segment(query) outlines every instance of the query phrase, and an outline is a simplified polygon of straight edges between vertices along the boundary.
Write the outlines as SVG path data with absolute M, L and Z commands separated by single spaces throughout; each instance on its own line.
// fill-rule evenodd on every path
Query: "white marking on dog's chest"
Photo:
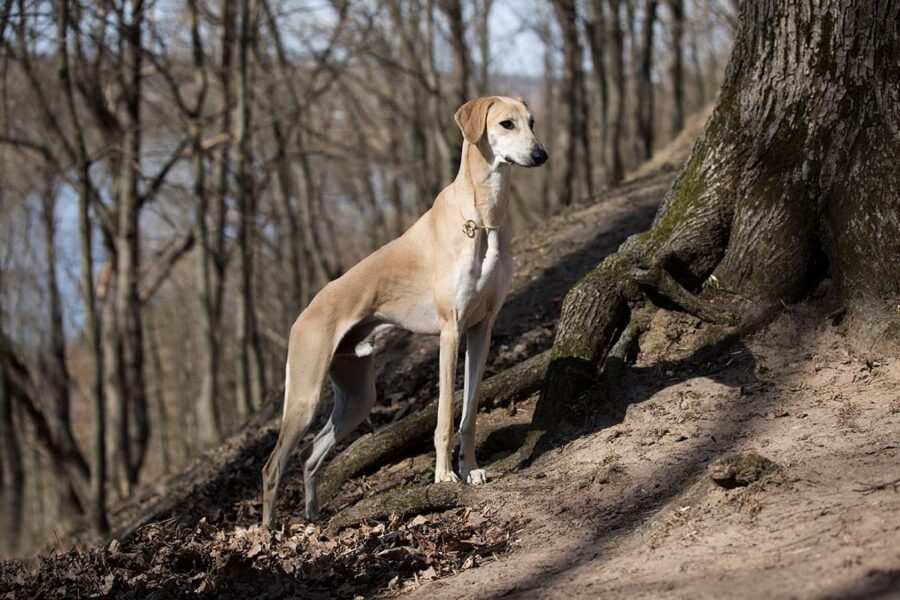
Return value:
M 469 314 L 470 310 L 479 308 L 483 299 L 487 296 L 499 296 L 495 292 L 500 291 L 500 296 L 504 295 L 511 273 L 507 273 L 511 257 L 504 261 L 504 253 L 509 254 L 508 241 L 504 244 L 503 234 L 497 228 L 487 230 L 478 230 L 460 257 L 456 288 L 457 296 L 457 309 L 460 317 L 465 319 Z M 501 196 L 504 192 L 504 174 L 498 170 L 494 170 L 484 182 L 488 198 L 488 204 L 495 207 L 501 201 Z M 498 299 L 501 303 L 503 298 Z
M 461 317 L 467 315 L 470 309 L 475 305 L 489 292 L 493 290 L 501 283 L 498 274 L 502 266 L 500 233 L 495 230 L 485 233 L 479 233 L 467 250 L 461 257 L 457 279 L 457 308 Z

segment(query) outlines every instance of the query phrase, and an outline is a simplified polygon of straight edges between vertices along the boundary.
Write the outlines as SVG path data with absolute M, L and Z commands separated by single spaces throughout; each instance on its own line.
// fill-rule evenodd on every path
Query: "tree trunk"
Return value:
M 243 0 L 241 4 L 241 31 L 238 56 L 236 124 L 237 168 L 238 184 L 236 205 L 239 213 L 238 239 L 240 263 L 240 289 L 238 297 L 237 350 L 237 388 L 239 417 L 243 419 L 261 404 L 263 382 L 263 374 L 261 366 L 261 351 L 256 320 L 253 283 L 254 279 L 253 244 L 256 214 L 255 193 L 253 189 L 250 93 L 250 56 L 254 42 L 256 19 L 256 0 Z
M 652 156 L 653 150 L 654 128 L 654 88 L 651 76 L 652 72 L 654 28 L 658 4 L 657 0 L 647 0 L 645 7 L 644 23 L 642 29 L 640 51 L 640 65 L 637 80 L 638 121 L 637 126 L 638 133 L 642 146 L 642 157 L 645 161 Z
M 128 489 L 136 484 L 144 462 L 149 435 L 149 424 L 143 368 L 143 334 L 139 293 L 140 257 L 139 219 L 141 204 L 138 187 L 141 141 L 141 87 L 143 4 L 140 0 L 131 0 L 129 22 L 123 14 L 120 29 L 123 41 L 122 75 L 124 103 L 125 104 L 117 196 L 118 224 L 115 242 L 117 258 L 117 269 L 114 302 L 122 353 L 122 378 L 125 397 L 122 401 L 129 405 L 127 424 L 129 450 L 125 467 Z
M 20 448 L 12 414 L 12 397 L 5 336 L 0 330 L 0 535 L 0 550 L 7 555 L 17 549 L 21 532 L 22 518 L 24 473 Z
M 466 30 L 463 14 L 462 0 L 440 0 L 439 4 L 448 22 L 450 33 L 449 37 L 454 59 L 454 65 L 458 81 L 457 95 L 455 100 L 456 106 L 461 106 L 469 100 L 470 76 L 470 54 L 467 41 L 465 36 Z
M 553 5 L 563 38 L 564 70 L 562 86 L 563 94 L 562 102 L 566 107 L 565 115 L 566 147 L 564 151 L 563 176 L 559 183 L 558 200 L 563 205 L 568 205 L 574 201 L 576 177 L 580 146 L 587 196 L 593 195 L 593 182 L 589 133 L 586 121 L 586 94 L 583 69 L 583 51 L 579 37 L 577 6 L 573 0 L 554 0 Z
M 585 19 L 585 30 L 590 49 L 594 77 L 597 87 L 598 108 L 597 113 L 598 121 L 600 154 L 598 160 L 601 165 L 607 162 L 606 152 L 608 144 L 609 125 L 607 120 L 609 100 L 608 78 L 605 61 L 605 52 L 607 29 L 604 5 L 604 0 L 591 0 L 587 6 L 587 15 Z
M 48 183 L 42 198 L 42 218 L 44 229 L 45 256 L 47 267 L 48 319 L 50 326 L 50 348 L 41 358 L 42 369 L 49 384 L 49 421 L 51 425 L 53 441 L 60 455 L 52 458 L 58 475 L 55 479 L 59 495 L 61 515 L 64 519 L 71 519 L 82 513 L 79 497 L 87 499 L 87 484 L 89 477 L 89 468 L 72 434 L 70 413 L 71 379 L 66 360 L 66 350 L 62 306 L 56 270 L 57 263 L 55 214 L 57 189 L 52 177 L 48 175 Z M 76 485 L 82 489 L 75 490 Z
M 149 363 L 152 370 L 152 387 L 154 414 L 156 425 L 157 437 L 160 448 L 160 467 L 163 474 L 167 474 L 171 471 L 172 463 L 173 435 L 166 405 L 165 383 L 166 377 L 160 353 L 160 345 L 158 341 L 158 324 L 148 331 L 148 345 Z
M 111 248 L 111 244 L 106 244 L 106 253 L 110 256 L 100 275 L 101 280 L 105 275 L 108 279 L 99 292 L 101 313 L 99 319 L 102 359 L 104 367 L 104 395 L 107 400 L 107 417 L 106 440 L 107 462 L 110 471 L 109 476 L 120 498 L 128 497 L 131 491 L 129 483 L 128 466 L 131 462 L 128 428 L 129 405 L 123 375 L 123 356 L 119 320 L 115 308 L 115 301 L 111 298 L 110 288 L 116 285 L 115 275 L 116 267 L 111 265 L 116 261 L 115 250 Z
M 219 352 L 216 331 L 218 326 L 213 299 L 211 266 L 213 262 L 208 224 L 209 200 L 206 183 L 205 154 L 202 141 L 203 135 L 202 115 L 208 84 L 204 62 L 204 54 L 200 32 L 199 12 L 196 0 L 187 0 L 191 36 L 194 83 L 196 90 L 196 96 L 189 112 L 189 133 L 191 137 L 191 163 L 195 208 L 195 236 L 199 242 L 196 260 L 195 287 L 197 289 L 201 355 L 201 388 L 195 407 L 199 441 L 203 444 L 213 444 L 221 437 L 221 425 L 219 412 L 218 365 Z M 159 397 L 161 415 L 165 413 L 164 399 L 160 392 Z M 163 448 L 163 455 L 168 463 L 168 448 Z M 164 442 L 164 435 L 159 438 Z
M 549 132 L 545 139 L 545 146 L 549 156 L 555 156 L 557 137 L 557 106 L 555 94 L 556 82 L 555 47 L 554 49 L 552 30 L 549 23 L 544 23 L 539 27 L 538 32 L 544 45 L 543 60 L 544 64 L 542 92 L 543 100 L 543 117 L 545 121 L 542 125 L 543 130 Z M 552 213 L 553 203 L 554 180 L 556 172 L 555 161 L 548 161 L 542 170 L 541 205 L 543 215 L 548 216 Z
M 716 312 L 694 295 L 713 273 L 720 284 L 752 301 L 734 335 L 740 335 L 771 316 L 770 308 L 799 299 L 823 276 L 833 277 L 855 336 L 893 346 L 900 345 L 900 325 L 895 308 L 900 297 L 900 170 L 900 143 L 896 133 L 900 128 L 900 0 L 875 3 L 862 0 L 819 0 L 812 4 L 798 0 L 762 0 L 742 3 L 741 24 L 717 106 L 675 184 L 666 195 L 650 230 L 633 237 L 574 286 L 565 299 L 548 374 L 534 417 L 535 435 L 584 424 L 584 415 L 597 409 L 597 370 L 640 305 L 660 299 L 707 320 L 716 320 Z
M 672 22 L 672 57 L 671 72 L 673 91 L 673 117 L 671 138 L 674 138 L 683 129 L 685 113 L 684 98 L 683 38 L 685 23 L 684 4 L 683 0 L 669 0 Z
M 88 513 L 91 526 L 98 533 L 108 532 L 106 505 L 106 412 L 105 381 L 100 321 L 97 310 L 92 252 L 92 224 L 90 218 L 91 196 L 90 165 L 87 155 L 85 139 L 75 104 L 68 44 L 71 16 L 68 0 L 60 2 L 58 21 L 58 40 L 59 76 L 66 103 L 66 108 L 75 136 L 74 146 L 79 198 L 78 207 L 80 263 L 80 286 L 82 295 L 85 342 L 90 351 L 92 359 L 91 386 L 91 432 L 92 444 L 90 456 L 90 497 Z
M 614 186 L 621 182 L 624 177 L 624 170 L 622 156 L 622 142 L 624 123 L 624 103 L 625 99 L 623 33 L 621 22 L 621 0 L 609 0 L 610 12 L 607 20 L 609 28 L 607 36 L 609 63 L 609 82 L 608 86 L 609 94 L 608 110 L 606 120 L 609 126 L 608 145 L 606 151 L 607 161 L 607 182 Z
M 481 0 L 477 4 L 476 14 L 477 18 L 476 29 L 480 58 L 477 88 L 479 96 L 486 96 L 491 94 L 490 63 L 491 63 L 490 48 L 490 29 L 489 24 L 490 14 L 494 0 Z

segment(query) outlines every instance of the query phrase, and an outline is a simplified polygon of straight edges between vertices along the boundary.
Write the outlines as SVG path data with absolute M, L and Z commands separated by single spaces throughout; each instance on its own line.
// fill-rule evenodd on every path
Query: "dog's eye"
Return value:
M 534 119 L 531 119 L 529 122 L 529 126 L 530 130 L 534 130 L 535 123 Z
M 509 120 L 505 120 L 500 122 L 501 126 L 508 130 L 512 130 L 514 127 L 513 121 Z

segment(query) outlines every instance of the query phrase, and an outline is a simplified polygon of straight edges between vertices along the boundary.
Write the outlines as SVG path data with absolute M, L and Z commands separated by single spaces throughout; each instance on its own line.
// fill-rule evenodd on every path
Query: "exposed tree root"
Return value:
M 417 514 L 423 514 L 445 510 L 469 503 L 477 492 L 471 487 L 456 483 L 443 483 L 421 486 L 395 488 L 364 499 L 339 513 L 329 522 L 329 528 L 335 531 L 367 521 L 387 518 L 391 516 L 405 517 Z
M 432 437 L 437 420 L 437 402 L 432 402 L 425 408 L 409 415 L 374 434 L 368 434 L 356 440 L 330 463 L 321 479 L 319 486 L 319 497 L 326 501 L 335 495 L 343 483 L 354 476 L 371 471 L 411 450 Z M 539 390 L 549 363 L 549 350 L 533 357 L 484 381 L 480 387 L 481 407 L 498 407 L 526 398 Z M 462 391 L 454 395 L 454 419 L 459 419 L 462 409 Z
M 667 303 L 671 303 L 677 309 L 708 323 L 723 325 L 731 325 L 735 323 L 735 318 L 732 314 L 719 310 L 704 302 L 677 282 L 666 269 L 659 267 L 649 272 L 637 274 L 636 279 L 643 287 L 649 299 L 662 308 L 668 308 Z

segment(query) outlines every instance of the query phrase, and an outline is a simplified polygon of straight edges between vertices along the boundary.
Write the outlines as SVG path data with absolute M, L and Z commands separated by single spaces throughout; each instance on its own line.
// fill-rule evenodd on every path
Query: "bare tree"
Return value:
M 653 152 L 654 126 L 654 88 L 652 80 L 652 72 L 654 41 L 654 27 L 656 18 L 658 2 L 654 0 L 646 0 L 644 7 L 644 18 L 641 33 L 640 56 L 640 64 L 638 72 L 636 96 L 638 104 L 637 117 L 637 125 L 638 135 L 642 144 L 642 155 L 644 159 L 649 159 Z
M 237 343 L 238 353 L 237 368 L 238 386 L 237 390 L 239 416 L 245 417 L 260 405 L 264 386 L 264 373 L 253 292 L 254 276 L 253 246 L 255 235 L 256 203 L 253 187 L 251 144 L 251 63 L 257 18 L 257 4 L 255 0 L 242 0 L 238 54 L 236 109 L 237 184 L 238 240 L 240 263 L 240 289 L 238 297 L 238 328 Z
M 624 123 L 625 83 L 624 65 L 623 34 L 621 22 L 621 0 L 609 0 L 608 35 L 607 34 L 609 63 L 609 101 L 607 107 L 607 116 L 606 120 L 609 126 L 608 145 L 606 152 L 608 173 L 607 180 L 610 185 L 617 185 L 624 178 L 624 168 L 622 154 L 622 143 Z
M 672 21 L 672 59 L 671 70 L 674 106 L 672 129 L 672 138 L 683 129 L 685 115 L 684 98 L 683 38 L 685 23 L 684 4 L 683 0 L 668 0 Z
M 586 34 L 590 50 L 594 77 L 597 90 L 597 116 L 599 128 L 599 164 L 607 164 L 606 154 L 608 142 L 609 128 L 608 117 L 609 91 L 605 49 L 607 42 L 606 6 L 604 0 L 590 0 L 587 4 L 587 13 L 584 21 Z
M 12 358 L 7 338 L 0 329 L 0 485 L 0 503 L 1 511 L 0 532 L 2 532 L 2 550 L 7 553 L 14 551 L 18 546 L 22 525 L 24 472 L 18 438 L 13 421 L 13 401 L 10 369 Z
M 580 157 L 587 195 L 593 195 L 593 180 L 590 138 L 586 119 L 587 111 L 587 103 L 583 69 L 583 51 L 579 35 L 577 7 L 574 0 L 554 0 L 553 4 L 562 35 L 564 60 L 563 73 L 563 102 L 566 107 L 566 144 L 563 176 L 559 183 L 558 197 L 561 204 L 568 205 L 574 200 L 575 188 L 575 175 Z
M 476 20 L 476 37 L 478 44 L 480 58 L 477 82 L 477 90 L 479 96 L 491 95 L 491 78 L 490 74 L 491 58 L 491 40 L 489 22 L 494 0 L 476 0 L 475 4 Z

